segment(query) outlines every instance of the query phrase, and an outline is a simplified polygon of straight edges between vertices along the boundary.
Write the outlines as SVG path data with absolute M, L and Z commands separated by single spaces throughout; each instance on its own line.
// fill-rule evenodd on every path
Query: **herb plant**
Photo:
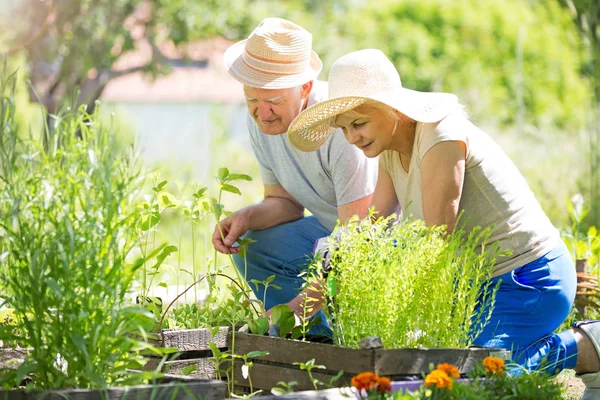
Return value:
M 0 340 L 7 346 L 18 344 L 30 349 L 26 361 L 16 370 L 2 371 L 0 382 L 4 387 L 17 387 L 26 374 L 32 378 L 31 388 L 59 388 L 66 387 L 95 388 L 141 382 L 144 375 L 128 374 L 127 369 L 139 369 L 144 364 L 139 351 L 146 347 L 141 339 L 152 326 L 152 316 L 138 307 L 133 306 L 128 298 L 137 266 L 127 263 L 127 254 L 138 244 L 134 229 L 140 222 L 140 214 L 131 206 L 142 181 L 142 175 L 133 152 L 120 150 L 115 144 L 115 134 L 99 123 L 96 115 L 87 115 L 84 109 L 68 110 L 54 116 L 55 127 L 46 130 L 45 142 L 31 138 L 20 140 L 14 121 L 14 105 L 6 81 L 2 81 L 0 105 L 0 263 L 0 308 L 10 308 L 14 316 L 11 326 L 0 325 Z
M 467 235 L 457 227 L 452 234 L 446 234 L 445 227 L 427 227 L 423 221 L 402 220 L 394 223 L 392 217 L 372 222 L 353 220 L 335 234 L 340 238 L 332 244 L 331 263 L 332 269 L 328 276 L 327 292 L 335 343 L 356 348 L 360 339 L 369 336 L 380 336 L 385 347 L 467 347 L 488 319 L 495 292 L 489 283 L 497 251 L 486 245 L 490 231 L 477 230 Z

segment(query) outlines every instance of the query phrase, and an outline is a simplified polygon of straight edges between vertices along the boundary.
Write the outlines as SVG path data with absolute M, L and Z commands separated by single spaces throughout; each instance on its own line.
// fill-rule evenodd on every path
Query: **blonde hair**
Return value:
M 393 108 L 382 103 L 374 100 L 368 100 L 358 106 L 359 107 L 366 106 L 383 112 L 386 117 L 391 120 L 398 122 L 404 120 L 415 121 L 407 116 L 401 113 Z M 340 128 L 336 123 L 337 118 L 342 115 L 346 116 L 352 120 L 360 118 L 370 117 L 373 113 L 363 113 L 356 111 L 356 108 L 355 108 L 342 113 L 331 117 L 328 122 L 329 126 L 336 128 Z

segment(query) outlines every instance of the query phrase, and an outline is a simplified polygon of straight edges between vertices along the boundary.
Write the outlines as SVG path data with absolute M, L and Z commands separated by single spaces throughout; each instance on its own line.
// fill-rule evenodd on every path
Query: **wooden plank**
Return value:
M 279 363 L 285 365 L 291 365 L 295 362 L 301 362 L 305 363 L 313 358 L 316 364 L 326 366 L 327 370 L 336 371 L 343 370 L 354 374 L 374 369 L 374 351 L 368 350 L 354 349 L 327 344 L 307 342 L 296 340 L 242 333 L 235 333 L 235 347 L 232 352 L 239 355 L 245 355 L 252 351 L 267 351 L 270 355 L 260 358 L 261 362 Z M 231 334 L 229 338 L 231 343 Z
M 298 384 L 293 389 L 298 391 L 315 390 L 307 371 L 301 370 L 296 366 L 262 363 L 257 359 L 253 361 L 253 365 L 249 372 L 249 377 L 252 382 L 252 388 L 254 391 L 261 389 L 267 393 L 281 381 L 287 383 L 294 381 Z M 317 369 L 311 371 L 312 377 L 329 385 L 331 379 L 338 373 L 329 370 Z M 241 367 L 244 363 L 236 359 L 235 366 L 235 384 L 239 386 L 249 388 L 250 386 L 250 381 L 242 377 Z M 354 374 L 346 373 L 339 379 L 334 382 L 332 386 L 337 387 L 346 387 L 351 385 L 351 379 Z
M 502 349 L 486 348 L 454 349 L 410 349 L 379 349 L 375 350 L 375 362 L 373 372 L 392 378 L 399 378 L 403 375 L 419 375 L 428 373 L 430 364 L 436 365 L 442 363 L 449 363 L 456 366 L 461 374 L 467 373 L 473 370 L 477 365 L 481 365 L 482 360 L 486 357 L 491 355 L 500 356 L 500 358 L 509 358 L 511 353 Z
M 168 384 L 150 385 L 144 385 L 125 387 L 120 387 L 110 388 L 106 390 L 95 390 L 75 389 L 61 390 L 50 392 L 30 392 L 28 393 L 23 390 L 0 391 L 0 399 L 5 400 L 38 400 L 42 398 L 45 400 L 138 400 L 142 399 L 165 400 L 196 400 L 199 398 L 206 400 L 220 400 L 225 398 L 226 392 L 226 382 L 210 380 L 212 381 L 195 380 L 197 381 L 173 382 Z

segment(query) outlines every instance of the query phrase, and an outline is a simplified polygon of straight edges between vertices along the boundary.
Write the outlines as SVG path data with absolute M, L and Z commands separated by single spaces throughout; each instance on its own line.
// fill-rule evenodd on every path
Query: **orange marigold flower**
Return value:
M 352 384 L 356 389 L 361 390 L 368 390 L 374 387 L 378 384 L 380 380 L 378 375 L 371 372 L 363 372 L 356 375 L 352 378 Z
M 377 392 L 379 393 L 383 393 L 391 391 L 391 382 L 389 378 L 387 377 L 380 377 L 377 386 Z
M 441 370 L 437 369 L 427 375 L 425 379 L 425 386 L 435 386 L 438 388 L 448 388 L 448 389 L 452 388 L 453 381 L 447 373 Z
M 446 372 L 447 375 L 452 378 L 458 379 L 461 376 L 457 367 L 451 364 L 447 363 L 437 364 L 437 369 Z
M 486 372 L 494 374 L 500 375 L 504 372 L 504 368 L 505 362 L 504 360 L 497 357 L 489 356 L 483 360 L 483 364 L 485 368 Z

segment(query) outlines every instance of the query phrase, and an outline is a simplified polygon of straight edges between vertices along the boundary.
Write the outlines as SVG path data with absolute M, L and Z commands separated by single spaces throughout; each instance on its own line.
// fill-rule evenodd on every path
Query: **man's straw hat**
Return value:
M 393 64 L 379 49 L 366 49 L 353 52 L 341 57 L 332 65 L 329 76 L 329 99 L 311 106 L 298 115 L 290 125 L 287 137 L 294 147 L 302 151 L 313 151 L 319 148 L 336 129 L 330 125 L 331 118 L 355 108 L 369 100 L 374 100 L 389 106 L 416 121 L 426 123 L 440 121 L 458 107 L 458 101 L 456 95 L 445 93 L 421 92 L 403 88 L 399 75 Z
M 256 28 L 247 39 L 236 43 L 229 47 L 224 54 L 224 62 L 227 69 L 232 76 L 245 85 L 256 88 L 273 89 L 281 89 L 295 87 L 316 79 L 322 68 L 322 63 L 318 56 L 312 49 L 312 35 L 300 26 L 281 18 L 265 18 Z

